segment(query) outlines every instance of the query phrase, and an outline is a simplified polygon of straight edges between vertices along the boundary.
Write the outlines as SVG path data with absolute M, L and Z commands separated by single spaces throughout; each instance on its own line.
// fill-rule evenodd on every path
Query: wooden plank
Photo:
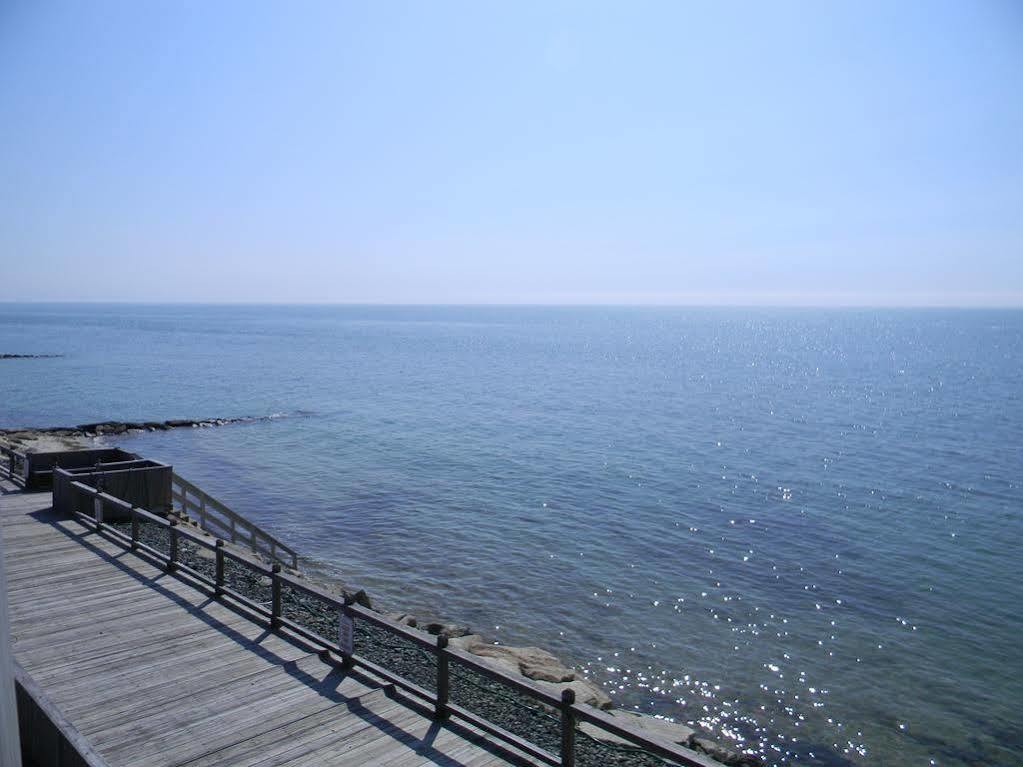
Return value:
M 205 754 L 187 763 L 187 767 L 210 767 L 219 766 L 250 767 L 276 765 L 289 758 L 288 754 L 301 739 L 313 734 L 339 733 L 344 736 L 375 725 L 371 717 L 384 717 L 390 720 L 408 711 L 401 702 L 388 695 L 386 690 L 378 690 L 360 697 L 346 704 L 338 704 L 267 730 L 225 748 Z
M 50 698 L 91 748 L 114 767 L 143 767 L 312 764 L 332 763 L 358 765 L 493 764 L 495 757 L 470 729 L 435 724 L 423 709 L 394 694 L 388 682 L 366 671 L 346 671 L 313 652 L 318 648 L 285 630 L 270 633 L 252 610 L 215 601 L 186 578 L 179 579 L 75 519 L 63 519 L 48 510 L 48 494 L 0 496 L 0 525 L 15 543 L 6 560 L 16 580 L 11 588 L 14 652 L 28 669 L 35 669 Z M 277 554 L 290 549 L 232 515 L 230 523 L 249 545 Z M 207 525 L 218 511 L 207 499 Z
M 173 753 L 175 762 L 185 762 L 211 750 L 226 747 L 239 741 L 242 733 L 254 734 L 265 729 L 273 721 L 287 721 L 301 706 L 328 707 L 372 691 L 355 676 L 341 676 L 336 671 L 321 679 L 314 678 L 300 685 L 288 674 L 279 670 L 264 672 L 188 696 L 188 707 L 166 706 L 99 732 L 91 732 L 87 724 L 83 729 L 104 752 L 114 756 L 130 756 L 132 764 L 142 765 L 155 757 L 155 764 L 166 763 L 166 754 Z M 305 661 L 306 670 L 312 670 L 321 661 L 317 658 Z

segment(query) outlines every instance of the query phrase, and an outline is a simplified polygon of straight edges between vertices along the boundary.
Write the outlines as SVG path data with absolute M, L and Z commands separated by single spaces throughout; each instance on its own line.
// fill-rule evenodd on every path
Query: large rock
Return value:
M 708 736 L 685 725 L 658 718 L 650 715 L 621 710 L 613 710 L 606 713 L 631 728 L 649 736 L 657 737 L 707 755 L 729 767 L 761 767 L 763 763 L 758 756 L 743 753 L 728 747 Z M 581 723 L 580 730 L 597 741 L 623 745 L 635 745 L 630 741 L 612 734 L 588 723 Z
M 572 681 L 560 683 L 537 681 L 536 684 L 556 696 L 560 697 L 564 689 L 572 689 L 576 696 L 576 702 L 592 706 L 599 709 L 606 710 L 612 708 L 612 701 L 600 686 L 584 678 L 577 678 Z
M 466 651 L 471 652 L 469 648 L 484 641 L 479 634 L 468 634 L 460 637 L 451 638 L 448 645 L 453 648 Z
M 471 630 L 467 625 L 437 622 L 431 622 L 419 627 L 433 635 L 445 636 L 449 638 L 462 637 L 471 634 Z
M 690 741 L 690 747 L 695 750 L 700 751 L 730 767 L 761 767 L 764 763 L 758 756 L 739 752 L 720 743 L 705 735 L 694 735 Z
M 482 641 L 478 641 L 464 646 L 467 651 L 479 656 L 507 660 L 515 666 L 520 674 L 535 681 L 558 682 L 569 682 L 575 679 L 575 672 L 562 664 L 558 658 L 549 652 L 537 647 L 519 647 L 489 644 Z
M 126 424 L 119 422 L 97 422 L 99 423 L 81 424 L 77 428 L 87 434 L 93 434 L 102 435 L 107 434 L 114 435 L 123 434 L 127 429 Z
M 416 627 L 418 623 L 417 618 L 413 615 L 401 612 L 396 612 L 392 613 L 387 613 L 385 617 L 395 622 L 411 627 Z
M 622 710 L 612 710 L 607 713 L 616 719 L 622 720 L 624 724 L 645 734 L 662 738 L 676 744 L 688 747 L 696 731 L 684 725 L 648 715 Z M 583 723 L 579 726 L 583 732 L 597 740 L 610 743 L 629 745 L 636 745 L 632 742 L 605 731 L 594 725 Z
M 364 589 L 360 589 L 352 594 L 350 595 L 355 604 L 359 605 L 372 610 L 372 604 L 368 595 Z

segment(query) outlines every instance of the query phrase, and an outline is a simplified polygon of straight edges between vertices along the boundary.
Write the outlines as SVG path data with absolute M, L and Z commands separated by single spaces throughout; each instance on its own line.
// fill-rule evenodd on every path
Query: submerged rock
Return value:
M 706 754 L 730 767 L 762 767 L 763 761 L 759 756 L 744 753 L 731 749 L 706 735 L 694 735 L 690 740 L 689 747 Z
M 697 733 L 694 729 L 681 724 L 645 714 L 622 710 L 610 710 L 608 714 L 616 719 L 620 719 L 625 724 L 646 734 L 659 737 L 679 745 L 689 747 L 692 739 Z M 592 738 L 604 742 L 628 745 L 634 745 L 632 742 L 605 731 L 591 724 L 583 723 L 579 728 Z
M 734 750 L 718 742 L 709 736 L 683 724 L 641 713 L 622 710 L 609 710 L 608 714 L 625 725 L 646 735 L 656 737 L 707 755 L 729 767 L 761 767 L 762 761 L 759 757 Z M 633 742 L 608 732 L 588 723 L 582 723 L 579 729 L 594 740 L 618 745 L 635 746 Z

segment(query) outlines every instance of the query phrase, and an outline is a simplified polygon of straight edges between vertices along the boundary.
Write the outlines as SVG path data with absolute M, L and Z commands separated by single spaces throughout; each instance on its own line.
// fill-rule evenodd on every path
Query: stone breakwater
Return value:
M 134 433 L 164 431 L 181 428 L 205 428 L 244 423 L 252 423 L 274 420 L 282 415 L 277 414 L 265 416 L 251 416 L 227 418 L 175 419 L 160 421 L 105 421 L 69 426 L 0 429 L 0 438 L 13 447 L 39 451 L 83 446 L 83 440 Z
M 59 354 L 22 354 L 0 353 L 0 360 L 13 359 L 47 359 L 63 357 L 65 355 Z

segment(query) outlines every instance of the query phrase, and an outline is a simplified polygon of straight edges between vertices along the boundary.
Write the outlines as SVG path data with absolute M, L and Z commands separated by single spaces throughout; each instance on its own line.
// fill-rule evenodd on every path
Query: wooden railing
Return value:
M 223 540 L 217 539 L 215 543 L 170 519 L 163 518 L 82 483 L 74 482 L 71 487 L 93 500 L 93 515 L 76 512 L 78 517 L 88 520 L 92 528 L 131 550 L 149 555 L 167 570 L 208 588 L 216 599 L 227 598 L 266 620 L 272 630 L 284 628 L 340 656 L 346 666 L 363 668 L 432 706 L 435 718 L 439 720 L 456 717 L 550 765 L 574 767 L 576 730 L 579 723 L 589 723 L 654 755 L 686 767 L 722 767 L 719 763 L 705 755 L 662 738 L 638 731 L 596 708 L 576 703 L 574 691 L 567 689 L 558 696 L 540 687 L 527 678 L 510 674 L 485 664 L 476 656 L 448 645 L 447 637 L 430 635 L 396 622 L 352 601 L 350 597 L 340 599 L 282 571 L 279 563 L 270 567 L 226 548 Z M 302 592 L 337 609 L 340 615 L 351 622 L 353 635 L 356 618 L 394 634 L 433 654 L 436 664 L 436 692 L 432 692 L 410 681 L 283 616 L 282 586 Z M 560 754 L 555 754 L 449 701 L 450 665 L 456 663 L 559 712 L 561 739 Z M 269 609 L 225 585 L 224 566 L 227 559 L 271 579 L 271 599 Z M 180 561 L 180 539 L 215 552 L 215 577 L 211 579 Z M 168 528 L 169 544 L 167 553 L 141 543 L 139 526 L 142 521 Z M 106 506 L 113 506 L 131 515 L 131 534 L 127 535 L 104 524 L 103 516 Z
M 198 523 L 202 529 L 233 544 L 244 544 L 256 552 L 293 568 L 297 568 L 297 553 L 291 548 L 229 508 L 198 487 L 176 474 L 172 474 L 172 498 L 178 505 L 181 513 Z
M 23 474 L 26 458 L 24 454 L 6 446 L 0 444 L 0 478 L 5 478 L 22 486 L 24 485 L 24 476 Z

